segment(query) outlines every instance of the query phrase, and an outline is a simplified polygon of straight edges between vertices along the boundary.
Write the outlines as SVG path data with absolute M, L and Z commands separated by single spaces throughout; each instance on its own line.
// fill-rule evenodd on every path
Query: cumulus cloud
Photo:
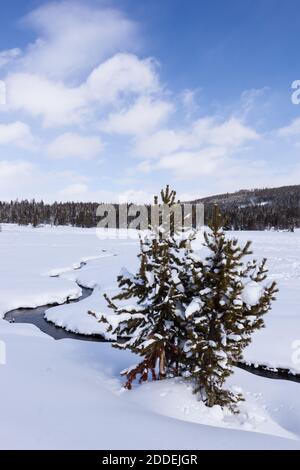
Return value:
M 122 97 L 132 94 L 136 95 L 156 92 L 160 90 L 159 78 L 156 69 L 156 64 L 154 60 L 150 58 L 143 59 L 139 59 L 136 55 L 127 53 L 119 53 L 102 63 L 92 71 L 87 80 L 85 85 L 87 93 L 91 100 L 95 100 L 103 104 L 109 103 L 114 103 Z
M 131 53 L 121 51 L 135 51 L 137 42 L 137 27 L 127 16 L 118 10 L 103 6 L 94 6 L 75 1 L 48 3 L 34 10 L 23 19 L 23 23 L 37 34 L 37 39 L 22 51 L 16 49 L 0 52 L 0 65 L 15 59 L 14 67 L 9 70 L 6 78 L 7 98 L 7 110 L 24 112 L 31 117 L 41 118 L 44 127 L 74 126 L 95 118 L 95 113 L 107 114 L 107 107 L 115 106 L 119 101 L 130 96 L 157 92 L 160 87 L 155 61 L 150 58 L 142 59 Z
M 8 50 L 0 51 L 0 68 L 1 68 L 11 63 L 12 62 L 21 55 L 21 50 L 18 48 L 14 48 Z
M 96 8 L 86 4 L 73 1 L 53 2 L 42 6 L 34 10 L 24 19 L 23 23 L 38 34 L 38 38 L 33 43 L 29 45 L 21 62 L 22 67 L 28 71 L 51 78 L 58 79 L 72 78 L 78 80 L 78 74 L 90 71 L 102 61 L 121 49 L 132 49 L 136 41 L 136 25 L 121 12 L 110 8 Z
M 281 137 L 285 137 L 300 136 L 300 118 L 296 118 L 290 123 L 286 126 L 281 128 L 277 131 L 278 136 Z
M 187 128 L 160 130 L 152 135 L 138 138 L 134 150 L 137 155 L 146 159 L 145 161 L 138 165 L 140 171 L 148 172 L 152 169 L 167 169 L 173 171 L 174 174 L 183 178 L 191 178 L 198 176 L 211 174 L 232 155 L 243 150 L 243 146 L 250 142 L 257 141 L 260 137 L 256 131 L 234 117 L 228 119 L 220 122 L 211 117 L 207 117 L 196 120 Z
M 226 156 L 226 149 L 220 147 L 204 148 L 196 152 L 179 152 L 162 157 L 155 166 L 158 169 L 172 170 L 177 177 L 181 178 L 211 175 L 217 168 L 219 164 L 223 161 L 223 157 Z
M 245 89 L 241 95 L 241 114 L 245 117 L 254 109 L 257 102 L 260 99 L 269 91 L 269 87 L 265 87 L 261 88 L 254 88 L 246 90 Z
M 86 184 L 80 183 L 76 183 L 67 186 L 59 191 L 59 195 L 61 200 L 68 201 L 72 200 L 73 201 L 77 200 L 78 201 L 82 201 L 85 195 L 88 194 L 88 187 Z
M 11 199 L 19 197 L 23 198 L 26 197 L 23 192 L 24 188 L 24 181 L 29 182 L 32 184 L 34 183 L 34 179 L 32 177 L 32 172 L 34 168 L 33 163 L 26 161 L 12 161 L 4 160 L 0 162 L 0 197 L 3 199 Z
M 19 121 L 6 124 L 0 124 L 0 145 L 11 145 L 22 148 L 30 150 L 34 150 L 36 145 L 36 141 L 32 135 L 30 128 L 27 124 Z
M 103 148 L 103 143 L 99 136 L 84 136 L 74 133 L 64 133 L 58 137 L 48 145 L 47 152 L 48 156 L 54 159 L 74 158 L 75 159 L 85 159 L 83 160 L 91 159 L 97 156 L 102 152 Z
M 90 175 L 92 182 L 85 178 L 87 165 L 82 167 L 81 174 L 75 175 L 65 169 L 64 175 L 58 174 L 55 170 L 73 159 L 95 158 L 100 155 L 108 159 L 101 182 L 107 181 L 115 183 L 118 178 L 127 176 L 130 158 L 134 156 L 136 165 L 132 171 L 138 173 L 156 172 L 162 176 L 190 179 L 202 177 L 210 181 L 222 178 L 238 179 L 246 160 L 242 161 L 249 146 L 259 141 L 260 135 L 245 121 L 256 100 L 261 94 L 261 90 L 251 90 L 243 94 L 240 104 L 240 113 L 222 117 L 208 116 L 197 119 L 197 90 L 186 89 L 175 96 L 161 83 L 158 64 L 153 58 L 145 58 L 137 55 L 137 27 L 125 14 L 99 3 L 64 1 L 42 5 L 23 20 L 37 38 L 23 50 L 15 49 L 0 52 L 0 63 L 6 71 L 7 104 L 2 109 L 12 122 L 0 125 L 0 145 L 30 149 L 34 149 L 37 141 L 32 134 L 39 134 L 44 141 L 39 163 L 30 166 L 30 162 L 3 162 L 3 174 L 10 175 L 5 182 L 6 194 L 12 197 L 36 197 L 87 200 L 117 200 L 112 190 L 92 190 L 89 185 L 99 183 L 96 176 Z M 149 200 L 147 191 L 134 188 L 132 183 L 125 183 L 131 188 L 122 193 L 123 200 L 143 201 Z M 279 136 L 294 135 L 300 132 L 300 125 L 297 121 L 277 132 Z M 263 168 L 255 163 L 247 168 L 246 176 L 256 177 Z M 51 158 L 53 171 L 49 171 L 49 162 L 43 163 L 43 157 Z M 128 138 L 129 145 L 124 145 L 124 136 Z M 67 159 L 58 164 L 54 159 Z M 120 154 L 121 143 L 125 151 Z M 55 128 L 57 137 L 52 137 Z
M 43 170 L 37 163 L 33 163 L 27 160 L 15 159 L 17 160 L 6 160 L 0 161 L 0 200 L 21 199 L 29 199 L 33 198 L 46 201 L 53 202 L 64 188 L 73 186 L 79 192 L 80 185 L 86 186 L 81 176 L 68 171 L 60 172 Z
M 200 91 L 198 89 L 194 90 L 190 89 L 185 89 L 181 94 L 181 98 L 184 109 L 188 117 L 192 116 L 198 109 L 199 107 L 197 101 L 197 95 Z
M 31 170 L 32 170 L 33 166 L 30 162 L 22 161 L 9 161 L 3 160 L 5 161 L 0 161 L 0 170 L 1 186 L 5 184 L 9 178 L 14 177 L 23 177 L 30 174 Z
M 105 132 L 114 134 L 133 135 L 138 135 L 142 134 L 144 135 L 152 131 L 165 121 L 170 115 L 173 109 L 173 105 L 171 103 L 161 100 L 143 96 L 138 99 L 131 107 L 122 109 L 118 112 L 110 114 L 107 119 L 100 124 L 100 129 Z
M 168 153 L 186 149 L 195 149 L 207 146 L 224 147 L 231 149 L 239 147 L 249 141 L 259 140 L 259 134 L 253 129 L 237 119 L 232 117 L 219 123 L 214 117 L 205 117 L 195 121 L 187 128 L 161 130 L 151 135 L 136 140 L 135 153 L 140 156 L 151 157 L 155 158 Z
M 33 117 L 42 117 L 44 127 L 55 127 L 77 125 L 94 117 L 94 112 L 101 113 L 107 112 L 107 106 L 116 106 L 123 99 L 141 94 L 153 93 L 159 89 L 159 82 L 153 61 L 149 59 L 143 60 L 134 55 L 125 53 L 118 54 L 99 65 L 87 78 L 82 84 L 76 87 L 67 86 L 64 82 L 51 80 L 35 74 L 21 72 L 10 74 L 7 79 L 7 105 L 12 110 L 22 111 Z
M 187 139 L 187 133 L 180 130 L 168 129 L 163 129 L 149 135 L 143 136 L 137 139 L 135 143 L 134 152 L 138 157 L 154 158 L 174 152 L 183 147 Z
M 153 196 L 152 192 L 148 192 L 143 190 L 129 189 L 125 191 L 124 191 L 119 194 L 118 203 L 123 203 L 132 202 L 137 204 L 148 203 L 152 202 L 153 198 Z
M 9 76 L 6 81 L 7 85 L 7 105 L 11 110 L 24 112 L 30 116 L 39 118 L 43 118 L 43 124 L 48 127 L 77 124 L 81 122 L 83 117 L 86 102 L 80 88 L 69 88 L 60 82 L 53 82 L 47 79 L 28 73 L 16 73 Z
M 133 189 L 129 189 L 118 193 L 112 191 L 106 190 L 91 190 L 87 185 L 80 183 L 76 184 L 71 184 L 65 187 L 59 191 L 59 196 L 60 200 L 69 201 L 89 201 L 122 203 L 132 202 L 137 204 L 148 203 L 152 201 L 153 197 L 152 193 L 146 191 Z
M 214 118 L 209 117 L 207 118 L 200 119 L 195 122 L 190 136 L 192 145 L 205 145 L 224 146 L 233 148 L 234 147 L 238 147 L 244 144 L 245 142 L 258 139 L 259 137 L 258 133 L 253 129 L 247 126 L 237 119 L 233 117 L 228 119 L 221 123 L 217 123 Z

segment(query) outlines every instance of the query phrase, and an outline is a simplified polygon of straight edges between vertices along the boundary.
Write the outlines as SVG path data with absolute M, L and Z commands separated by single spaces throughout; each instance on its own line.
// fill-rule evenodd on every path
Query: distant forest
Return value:
M 266 230 L 270 229 L 281 230 L 293 230 L 300 227 L 300 185 L 277 188 L 246 190 L 199 199 L 191 202 L 195 203 L 202 202 L 205 207 L 205 222 L 207 223 L 210 218 L 213 205 L 218 204 L 225 219 L 225 228 L 231 230 Z M 42 224 L 61 225 L 68 225 L 82 227 L 95 227 L 99 221 L 96 215 L 96 211 L 99 203 L 86 203 L 72 202 L 47 204 L 43 202 L 24 200 L 22 201 L 0 202 L 0 223 L 15 223 L 21 225 L 27 225 L 31 224 L 36 227 Z
M 264 230 L 268 229 L 283 230 L 293 230 L 300 227 L 300 184 L 293 186 L 286 186 L 277 188 L 273 188 L 246 190 L 203 198 L 192 202 L 202 202 L 205 206 L 205 216 L 207 221 L 210 217 L 212 204 L 218 204 L 226 220 L 226 228 L 234 230 Z

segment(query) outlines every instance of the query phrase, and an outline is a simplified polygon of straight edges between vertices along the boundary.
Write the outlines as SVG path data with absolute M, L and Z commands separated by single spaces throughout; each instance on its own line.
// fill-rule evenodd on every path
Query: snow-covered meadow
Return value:
M 130 392 L 122 392 L 119 372 L 136 360 L 127 352 L 114 350 L 108 343 L 87 342 L 68 339 L 57 341 L 42 333 L 32 325 L 10 324 L 0 319 L 0 340 L 6 349 L 6 365 L 0 365 L 0 448 L 149 448 L 153 449 L 204 448 L 300 448 L 300 420 L 299 383 L 263 378 L 238 369 L 230 380 L 231 385 L 242 389 L 246 399 L 238 416 L 233 416 L 216 407 L 209 410 L 196 400 L 188 385 L 179 380 L 150 383 L 136 388 Z M 112 293 L 116 288 L 116 277 L 123 266 L 133 271 L 137 265 L 138 241 L 136 234 L 131 233 L 131 237 L 97 237 L 95 230 L 66 227 L 43 227 L 35 229 L 3 224 L 0 236 L 0 317 L 10 310 L 22 307 L 33 307 L 55 302 L 63 304 L 67 298 L 79 298 L 81 291 L 79 285 L 95 288 L 91 296 L 75 304 L 64 304 L 46 311 L 47 319 L 71 331 L 87 334 L 102 333 L 104 328 L 91 316 L 87 315 L 87 310 L 108 311 L 102 292 Z M 252 345 L 245 351 L 245 360 L 273 366 L 290 368 L 300 374 L 300 315 L 299 311 L 300 289 L 300 230 L 293 233 L 261 232 L 240 232 L 235 234 L 241 241 L 252 240 L 256 259 L 267 256 L 271 279 L 278 281 L 280 292 L 272 310 L 267 316 L 265 329 L 255 334 Z M 194 248 L 201 250 L 201 235 Z

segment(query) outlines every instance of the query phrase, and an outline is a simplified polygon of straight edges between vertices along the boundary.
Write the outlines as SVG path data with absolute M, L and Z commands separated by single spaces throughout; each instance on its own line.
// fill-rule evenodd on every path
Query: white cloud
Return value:
M 52 158 L 52 171 L 45 170 L 41 159 L 38 167 L 27 162 L 6 162 L 3 168 L 9 176 L 5 182 L 6 193 L 13 197 L 42 197 L 46 199 L 117 200 L 112 190 L 92 190 L 87 184 L 97 185 L 97 177 L 88 173 L 90 165 L 83 166 L 80 176 L 66 170 L 64 174 L 58 174 L 55 159 L 84 159 L 97 157 L 103 149 L 102 139 L 95 135 L 100 130 L 115 137 L 105 136 L 108 146 L 112 141 L 112 153 L 106 152 L 117 162 L 108 162 L 106 172 L 100 182 L 109 186 L 109 181 L 127 177 L 130 172 L 124 161 L 135 155 L 141 159 L 131 174 L 139 176 L 139 172 L 148 173 L 155 171 L 162 176 L 190 179 L 198 178 L 212 186 L 216 180 L 227 186 L 236 181 L 256 181 L 257 176 L 267 167 L 259 167 L 259 161 L 248 165 L 247 158 L 248 146 L 258 141 L 260 136 L 253 128 L 245 124 L 245 117 L 252 110 L 254 103 L 262 94 L 262 90 L 249 90 L 243 94 L 239 103 L 239 112 L 226 119 L 213 116 L 195 119 L 198 108 L 196 90 L 187 89 L 175 96 L 168 92 L 160 81 L 157 62 L 152 58 L 141 58 L 136 55 L 137 31 L 136 25 L 120 12 L 103 6 L 106 1 L 96 8 L 85 2 L 64 1 L 47 4 L 35 10 L 24 20 L 36 35 L 36 40 L 22 51 L 15 49 L 0 52 L 0 64 L 9 72 L 5 78 L 7 91 L 7 105 L 1 108 L 6 116 L 11 112 L 13 124 L 0 124 L 0 144 L 4 145 L 33 148 L 36 143 L 25 120 L 29 120 L 31 127 L 39 130 L 44 141 L 44 155 Z M 150 200 L 144 184 L 142 190 L 133 187 L 139 183 L 127 181 L 123 189 L 132 188 L 122 193 L 123 200 Z M 300 120 L 279 131 L 279 135 L 297 135 L 300 131 Z M 120 142 L 119 136 L 129 136 L 130 149 L 125 143 L 124 156 L 119 156 Z M 50 130 L 44 128 L 58 128 L 57 137 L 49 143 Z M 112 177 L 108 171 L 117 172 Z M 242 168 L 247 163 L 247 172 Z M 144 178 L 145 183 L 151 179 Z
M 17 121 L 12 123 L 6 124 L 0 124 L 0 145 L 11 145 L 30 150 L 34 150 L 36 142 L 31 132 L 30 128 L 27 124 Z
M 118 198 L 118 202 L 122 204 L 122 203 L 133 202 L 133 203 L 138 204 L 149 203 L 153 201 L 153 193 L 148 192 L 143 190 L 129 189 L 120 193 Z
M 93 158 L 97 156 L 102 152 L 103 148 L 103 144 L 101 139 L 97 136 L 84 136 L 74 133 L 65 133 L 60 136 L 50 143 L 47 149 L 47 154 L 52 158 L 57 159 L 72 158 L 85 159 L 89 159 Z
M 100 124 L 100 129 L 108 133 L 126 135 L 144 135 L 152 131 L 165 121 L 170 115 L 173 109 L 173 105 L 170 103 L 159 99 L 155 99 L 145 96 L 139 98 L 131 107 L 122 109 L 118 112 L 110 114 L 107 119 Z
M 296 118 L 288 125 L 279 129 L 277 133 L 279 137 L 285 137 L 300 136 L 300 118 Z
M 34 117 L 43 117 L 45 127 L 75 124 L 81 122 L 84 113 L 85 99 L 79 88 L 67 88 L 62 82 L 52 82 L 44 78 L 35 75 L 23 73 L 17 73 L 8 77 L 7 82 L 7 106 L 14 111 L 23 111 Z
M 91 73 L 87 80 L 77 87 L 68 87 L 63 82 L 50 80 L 34 74 L 21 72 L 9 75 L 6 81 L 7 85 L 7 106 L 12 110 L 22 111 L 34 117 L 42 117 L 44 126 L 49 127 L 77 125 L 91 118 L 94 112 L 106 112 L 108 105 L 115 106 L 121 97 L 126 97 L 130 95 L 136 96 L 140 94 L 150 93 L 159 88 L 159 83 L 153 61 L 149 60 L 142 60 L 130 54 L 118 54 L 103 63 Z M 146 112 L 150 108 L 151 102 L 148 98 L 148 107 L 145 101 Z M 158 113 L 158 106 L 152 106 L 151 111 Z M 165 105 L 163 111 L 167 110 Z
M 161 158 L 166 157 L 168 162 L 174 154 L 174 160 L 178 162 L 180 154 L 187 156 L 187 152 L 193 152 L 193 158 L 205 149 L 206 152 L 210 152 L 210 149 L 221 149 L 223 154 L 230 154 L 249 142 L 258 140 L 259 136 L 255 130 L 247 126 L 241 121 L 235 118 L 230 118 L 220 123 L 211 117 L 195 120 L 189 128 L 169 129 L 161 130 L 151 135 L 142 136 L 137 139 L 134 150 L 135 155 L 146 158 Z
M 149 136 L 142 136 L 137 139 L 134 150 L 135 154 L 140 157 L 147 159 L 137 166 L 138 170 L 145 172 L 149 172 L 156 169 L 170 169 L 177 177 L 186 178 L 191 178 L 198 176 L 211 174 L 225 162 L 230 156 L 243 150 L 243 146 L 247 143 L 257 141 L 260 137 L 255 130 L 247 126 L 235 118 L 230 118 L 220 123 L 213 118 L 209 117 L 194 121 L 189 128 L 177 129 L 161 130 Z M 156 159 L 152 163 L 150 159 Z
M 38 37 L 34 43 L 30 44 L 21 62 L 22 67 L 31 73 L 36 73 L 51 78 L 59 79 L 73 77 L 78 78 L 78 73 L 90 71 L 102 61 L 119 50 L 132 49 L 136 43 L 136 25 L 121 12 L 110 8 L 96 7 L 74 1 L 48 3 L 34 10 L 23 20 L 24 24 L 37 32 Z
M 22 52 L 18 49 L 0 52 L 0 62 L 6 63 L 12 58 L 16 59 L 6 78 L 7 98 L 6 110 L 23 112 L 36 118 L 42 118 L 42 122 L 45 127 L 74 126 L 94 120 L 94 113 L 107 114 L 107 107 L 119 104 L 119 100 L 159 91 L 160 87 L 155 61 L 151 58 L 141 59 L 132 53 L 122 51 L 136 50 L 137 38 L 137 26 L 120 11 L 102 6 L 93 6 L 75 1 L 51 2 L 34 10 L 22 21 L 39 36 Z
M 137 203 L 148 202 L 152 199 L 152 191 L 148 191 L 132 188 L 118 193 L 112 189 L 92 189 L 87 178 L 81 174 L 77 174 L 72 171 L 66 171 L 60 172 L 43 170 L 40 164 L 19 160 L 0 160 L 0 200 L 23 199 L 30 199 L 43 200 L 47 202 L 78 200 L 76 201 L 121 202 L 132 201 Z
M 186 89 L 181 93 L 181 98 L 183 106 L 188 117 L 192 116 L 198 109 L 199 107 L 197 101 L 197 95 L 199 91 L 200 90 L 196 90 Z
M 262 97 L 269 91 L 269 87 L 264 87 L 262 88 L 257 89 L 255 88 L 246 90 L 245 89 L 241 95 L 241 116 L 246 117 L 255 107 L 256 102 Z
M 155 166 L 156 169 L 172 170 L 177 178 L 188 178 L 200 176 L 205 176 L 213 174 L 219 165 L 223 163 L 223 159 L 226 155 L 226 149 L 219 147 L 211 147 L 195 152 L 179 152 L 162 157 Z
M 163 130 L 159 130 L 151 135 L 142 136 L 136 140 L 134 152 L 138 157 L 153 158 L 172 153 L 183 147 L 186 140 L 186 133 L 180 130 L 167 129 Z
M 73 186 L 74 191 L 77 187 L 77 193 L 79 193 L 80 185 L 85 186 L 83 175 L 77 175 L 71 171 L 58 172 L 54 171 L 45 171 L 37 164 L 29 161 L 19 160 L 0 160 L 0 200 L 21 199 L 29 199 L 34 198 L 37 200 L 42 200 L 52 202 L 58 199 L 61 200 L 60 191 L 67 186 Z M 87 196 L 87 200 L 90 198 Z
M 32 170 L 33 166 L 30 162 L 22 161 L 9 161 L 3 160 L 5 161 L 0 161 L 0 179 L 1 183 L 0 186 L 5 185 L 10 178 L 14 178 L 15 182 L 17 182 L 19 178 L 24 176 L 29 175 Z
M 121 97 L 130 94 L 138 95 L 158 91 L 160 87 L 159 82 L 159 78 L 156 71 L 156 64 L 151 58 L 143 59 L 139 59 L 136 55 L 125 53 L 120 53 L 115 55 L 111 58 L 104 62 L 94 69 L 88 78 L 86 84 L 87 93 L 92 100 L 98 101 L 102 104 L 113 103 Z
M 194 145 L 196 146 L 203 145 L 224 146 L 233 148 L 238 147 L 249 141 L 258 140 L 259 136 L 255 130 L 245 125 L 236 118 L 232 117 L 220 124 L 216 122 L 212 117 L 197 120 L 194 124 L 190 138 L 190 145 Z
M 18 48 L 12 48 L 14 49 L 5 50 L 0 52 L 0 68 L 5 66 L 11 63 L 12 62 L 21 55 L 21 50 Z
M 106 190 L 91 190 L 86 184 L 80 183 L 75 183 L 67 186 L 60 190 L 58 194 L 60 200 L 69 201 L 85 201 L 108 202 L 121 203 L 132 202 L 137 204 L 141 203 L 150 203 L 153 199 L 153 193 L 142 190 L 134 189 L 130 189 L 117 193 L 112 191 Z
M 69 201 L 82 201 L 85 195 L 88 194 L 88 186 L 82 183 L 75 183 L 65 187 L 65 188 L 59 191 L 59 198 L 60 200 Z

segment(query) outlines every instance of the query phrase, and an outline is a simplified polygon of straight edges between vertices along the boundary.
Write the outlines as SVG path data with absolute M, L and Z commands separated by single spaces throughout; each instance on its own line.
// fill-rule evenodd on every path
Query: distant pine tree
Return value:
M 200 394 L 207 406 L 211 407 L 215 405 L 228 406 L 232 411 L 236 411 L 236 404 L 243 396 L 224 389 L 225 380 L 232 374 L 234 365 L 241 359 L 243 350 L 251 341 L 251 334 L 264 326 L 263 316 L 270 310 L 277 288 L 274 282 L 269 286 L 260 285 L 266 278 L 267 272 L 265 259 L 258 267 L 256 261 L 248 261 L 245 265 L 244 258 L 252 253 L 250 249 L 250 242 L 241 248 L 236 239 L 227 239 L 222 227 L 223 223 L 217 206 L 215 206 L 209 232 L 205 232 L 205 247 L 208 253 L 204 261 L 192 261 L 194 274 L 195 296 L 191 301 L 186 311 L 186 315 L 188 322 L 188 339 L 184 348 L 187 366 L 185 374 L 195 383 L 195 392 Z
M 118 339 L 112 346 L 122 349 L 128 349 L 142 357 L 142 362 L 122 372 L 127 376 L 126 388 L 130 389 L 134 380 L 139 376 L 141 382 L 148 380 L 149 376 L 161 379 L 169 375 L 178 375 L 180 371 L 186 330 L 184 312 L 187 301 L 185 286 L 189 284 L 188 273 L 185 269 L 185 259 L 190 251 L 185 235 L 178 236 L 175 232 L 171 214 L 171 222 L 168 228 L 164 222 L 152 227 L 149 235 L 140 240 L 140 267 L 136 275 L 130 274 L 124 269 L 118 279 L 120 293 L 111 299 L 105 296 L 109 306 L 113 311 L 115 315 L 103 315 L 99 321 L 107 324 L 108 330 Z M 162 204 L 170 209 L 174 209 L 176 193 L 167 186 L 166 190 L 161 192 Z M 157 205 L 157 197 L 154 204 Z

